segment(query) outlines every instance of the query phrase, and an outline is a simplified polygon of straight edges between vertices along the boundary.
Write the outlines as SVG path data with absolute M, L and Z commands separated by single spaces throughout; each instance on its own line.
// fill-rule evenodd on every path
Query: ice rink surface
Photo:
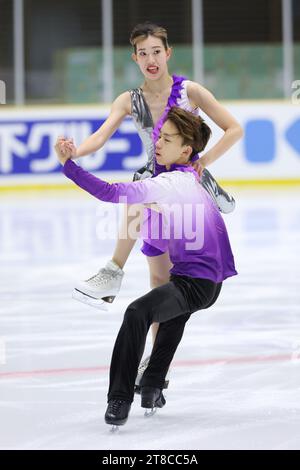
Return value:
M 167 405 L 151 418 L 144 418 L 138 396 L 133 404 L 128 422 L 115 436 L 104 422 L 109 364 L 113 345 L 127 304 L 148 290 L 148 270 L 138 242 L 125 268 L 126 276 L 119 296 L 107 312 L 101 312 L 72 300 L 71 291 L 76 280 L 93 274 L 111 257 L 115 241 L 111 239 L 101 239 L 105 225 L 114 227 L 108 220 L 116 222 L 118 213 L 115 207 L 107 212 L 107 205 L 79 192 L 0 194 L 0 449 L 242 449 L 300 449 L 300 189 L 277 189 L 234 190 L 237 203 L 235 213 L 224 217 L 229 233 L 239 275 L 224 282 L 223 289 L 217 303 L 209 310 L 195 313 L 189 321 L 172 366 L 170 386 L 166 394 Z M 149 352 L 151 344 L 148 340 L 145 353 Z

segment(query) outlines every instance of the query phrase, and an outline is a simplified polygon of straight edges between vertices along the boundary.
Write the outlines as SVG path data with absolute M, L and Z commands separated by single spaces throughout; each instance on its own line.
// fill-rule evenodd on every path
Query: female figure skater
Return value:
M 185 324 L 191 314 L 198 310 L 207 308 L 213 304 L 219 295 L 223 280 L 237 274 L 225 225 L 218 209 L 209 195 L 198 182 L 199 176 L 189 163 L 194 155 L 203 150 L 210 136 L 210 130 L 201 118 L 174 106 L 169 112 L 157 138 L 155 154 L 158 164 L 163 165 L 166 171 L 157 176 L 140 181 L 110 184 L 95 177 L 76 165 L 70 158 L 70 151 L 63 155 L 59 143 L 55 146 L 60 161 L 64 166 L 64 174 L 82 188 L 99 199 L 117 203 L 126 196 L 128 203 L 156 203 L 164 215 L 168 216 L 169 229 L 164 245 L 165 253 L 169 254 L 172 265 L 169 281 L 136 300 L 128 306 L 113 351 L 110 370 L 110 382 L 108 394 L 108 405 L 105 415 L 106 424 L 123 425 L 127 420 L 134 395 L 134 385 L 138 368 L 144 349 L 148 330 L 154 321 L 160 324 L 148 366 L 143 375 L 141 383 L 141 406 L 145 408 L 162 407 L 165 403 L 162 391 L 168 369 L 182 336 Z M 193 230 L 193 238 L 187 231 L 182 221 L 188 221 Z M 198 209 L 203 216 L 197 218 Z
M 131 115 L 147 151 L 148 159 L 146 166 L 135 174 L 134 180 L 156 175 L 165 170 L 164 166 L 157 162 L 155 156 L 155 145 L 166 114 L 173 105 L 198 114 L 201 109 L 225 132 L 222 138 L 198 160 L 198 154 L 193 157 L 193 166 L 199 173 L 203 170 L 200 182 L 214 200 L 220 210 L 226 213 L 234 210 L 235 202 L 217 183 L 206 168 L 224 153 L 241 138 L 244 131 L 233 117 L 214 97 L 209 91 L 199 84 L 176 75 L 170 76 L 167 65 L 172 52 L 168 44 L 167 31 L 161 27 L 147 22 L 134 27 L 130 37 L 130 42 L 134 49 L 132 57 L 139 67 L 144 77 L 144 82 L 140 88 L 124 92 L 113 102 L 110 114 L 102 126 L 76 149 L 71 140 L 59 138 L 57 142 L 61 151 L 72 150 L 72 158 L 82 157 L 100 149 L 120 125 L 125 116 Z M 133 218 L 129 216 L 126 207 L 124 223 L 120 233 L 125 234 L 118 240 L 112 259 L 96 274 L 86 281 L 81 281 L 76 284 L 73 297 L 95 307 L 102 308 L 103 302 L 112 302 L 119 291 L 124 274 L 123 268 L 136 241 L 127 231 Z M 155 288 L 169 281 L 169 271 L 172 265 L 169 255 L 159 244 L 152 245 L 146 240 L 141 251 L 146 255 L 150 272 L 150 287 Z M 137 383 L 149 361 L 147 357 L 140 366 Z M 152 323 L 152 339 L 154 343 L 158 328 L 158 323 Z

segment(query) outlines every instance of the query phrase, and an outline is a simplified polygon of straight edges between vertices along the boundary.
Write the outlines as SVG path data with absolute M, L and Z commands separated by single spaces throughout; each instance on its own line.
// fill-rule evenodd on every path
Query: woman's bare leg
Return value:
M 168 252 L 161 255 L 152 257 L 147 257 L 150 273 L 150 285 L 152 289 L 160 286 L 166 284 L 169 280 L 170 275 L 169 272 L 172 266 L 169 256 Z M 154 345 L 157 332 L 159 327 L 159 323 L 154 322 L 151 327 L 152 335 L 152 341 Z
M 139 238 L 140 226 L 141 215 L 143 210 L 143 206 L 139 205 L 126 205 L 124 209 L 124 215 L 120 229 L 118 238 L 114 253 L 112 259 L 122 270 L 126 263 L 129 256 L 136 242 L 137 238 Z

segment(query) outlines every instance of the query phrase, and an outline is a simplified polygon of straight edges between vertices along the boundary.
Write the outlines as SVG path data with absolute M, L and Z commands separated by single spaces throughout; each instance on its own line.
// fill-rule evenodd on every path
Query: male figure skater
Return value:
M 193 312 L 210 307 L 219 296 L 222 284 L 225 279 L 236 274 L 233 257 L 225 225 L 217 207 L 208 194 L 198 182 L 199 176 L 190 164 L 191 158 L 205 148 L 211 131 L 201 118 L 174 106 L 167 115 L 156 144 L 156 158 L 159 164 L 166 167 L 166 171 L 155 177 L 129 183 L 120 183 L 110 184 L 95 177 L 77 166 L 70 158 L 70 153 L 63 154 L 57 144 L 56 149 L 60 161 L 64 166 L 65 175 L 86 191 L 101 200 L 117 203 L 127 197 L 127 203 L 156 203 L 166 222 L 163 230 L 169 234 L 164 240 L 164 251 L 168 252 L 172 263 L 169 282 L 152 290 L 130 304 L 126 310 L 114 347 L 110 369 L 110 381 L 108 395 L 108 405 L 105 415 L 106 424 L 121 425 L 127 421 L 134 394 L 134 387 L 137 371 L 144 349 L 148 330 L 154 321 L 160 324 L 148 366 L 143 375 L 141 383 L 141 406 L 145 408 L 162 407 L 165 402 L 162 391 L 167 371 L 183 334 L 185 324 Z M 146 241 L 155 248 L 155 240 L 149 236 Z M 189 233 L 186 232 L 183 221 L 189 225 Z M 159 243 L 160 251 L 163 244 Z

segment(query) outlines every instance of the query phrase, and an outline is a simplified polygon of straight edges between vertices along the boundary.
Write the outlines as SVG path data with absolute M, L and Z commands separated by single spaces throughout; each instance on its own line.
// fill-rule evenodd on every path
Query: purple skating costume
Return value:
M 168 250 L 173 267 L 170 272 L 173 274 L 205 279 L 218 283 L 231 276 L 237 274 L 231 249 L 225 225 L 222 216 L 208 194 L 198 182 L 198 175 L 192 167 L 172 164 L 170 170 L 162 173 L 155 177 L 127 183 L 118 183 L 110 184 L 92 175 L 75 164 L 72 160 L 68 160 L 63 167 L 65 175 L 86 191 L 98 199 L 115 203 L 124 203 L 124 197 L 128 204 L 143 203 L 158 203 L 164 216 L 164 223 L 159 237 L 151 237 L 151 245 L 165 252 Z M 153 211 L 154 216 L 162 214 Z M 158 226 L 155 220 L 154 225 L 156 230 Z

